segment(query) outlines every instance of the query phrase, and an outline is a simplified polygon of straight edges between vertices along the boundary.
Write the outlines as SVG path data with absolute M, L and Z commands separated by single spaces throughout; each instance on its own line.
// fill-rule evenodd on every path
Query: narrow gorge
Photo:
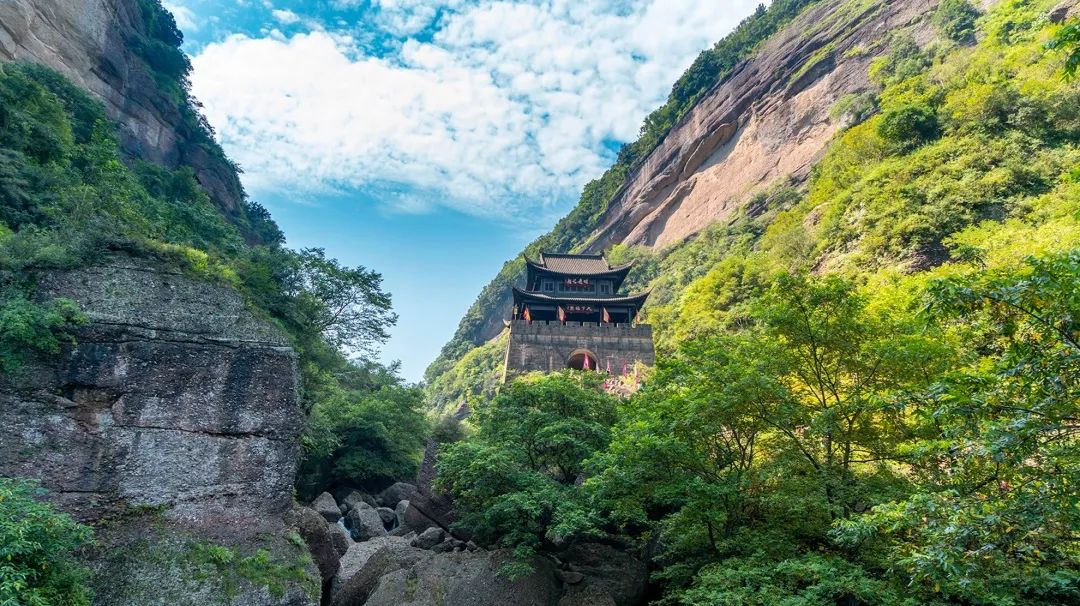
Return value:
M 264 206 L 250 197 L 191 89 L 192 67 L 176 17 L 182 6 L 156 0 L 0 0 L 0 603 L 4 606 L 722 606 L 1026 606 L 1079 603 L 1080 390 L 1080 3 L 1076 0 L 776 0 L 761 6 L 691 64 L 633 141 L 603 142 L 615 163 L 588 185 L 568 215 L 506 263 L 475 301 L 419 384 L 402 379 L 398 363 L 376 361 L 400 314 L 377 268 L 340 262 L 324 248 L 291 246 Z M 298 14 L 267 2 L 278 26 L 308 27 Z M 447 2 L 432 12 L 432 33 L 463 7 Z M 388 49 L 371 42 L 369 65 L 393 65 Z M 359 120 L 363 106 L 325 120 Z

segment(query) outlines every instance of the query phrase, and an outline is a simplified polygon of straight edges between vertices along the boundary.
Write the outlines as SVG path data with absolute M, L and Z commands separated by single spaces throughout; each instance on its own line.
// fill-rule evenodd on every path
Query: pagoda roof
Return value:
M 649 295 L 649 292 L 633 294 L 624 296 L 600 297 L 586 297 L 576 296 L 562 297 L 526 291 L 513 286 L 513 293 L 515 304 L 522 302 L 537 302 L 557 304 L 569 304 L 573 305 L 585 303 L 590 303 L 600 305 L 630 305 L 638 307 L 642 306 Z
M 526 263 L 534 269 L 559 274 L 577 276 L 595 276 L 615 274 L 625 275 L 633 264 L 632 262 L 612 267 L 602 255 L 588 255 L 549 253 L 541 252 L 537 261 L 525 257 Z

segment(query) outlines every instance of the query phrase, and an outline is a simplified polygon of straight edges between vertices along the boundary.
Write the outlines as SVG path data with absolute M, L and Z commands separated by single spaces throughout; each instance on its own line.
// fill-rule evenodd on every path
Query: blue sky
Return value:
M 609 166 L 620 143 L 634 139 L 645 115 L 664 101 L 670 86 L 702 49 L 714 43 L 755 8 L 757 0 L 166 0 L 186 37 L 185 49 L 193 60 L 192 88 L 228 154 L 242 166 L 247 192 L 271 211 L 294 247 L 320 246 L 345 263 L 380 270 L 401 318 L 382 354 L 385 361 L 401 360 L 404 377 L 418 381 L 484 284 L 529 241 L 549 229 L 576 201 L 582 186 Z

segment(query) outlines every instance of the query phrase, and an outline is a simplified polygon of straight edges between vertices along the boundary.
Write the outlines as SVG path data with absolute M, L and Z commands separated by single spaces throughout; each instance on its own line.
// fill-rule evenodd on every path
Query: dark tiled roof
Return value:
M 609 265 L 602 255 L 583 255 L 540 253 L 540 259 L 535 264 L 552 272 L 564 274 L 581 275 L 587 275 L 604 274 L 621 269 L 621 267 L 614 268 Z
M 568 304 L 593 303 L 600 305 L 617 305 L 622 304 L 643 305 L 650 293 L 646 292 L 620 296 L 602 297 L 563 297 L 524 291 L 513 286 L 513 291 L 515 303 L 523 301 L 535 301 L 555 303 L 560 304 L 564 303 Z

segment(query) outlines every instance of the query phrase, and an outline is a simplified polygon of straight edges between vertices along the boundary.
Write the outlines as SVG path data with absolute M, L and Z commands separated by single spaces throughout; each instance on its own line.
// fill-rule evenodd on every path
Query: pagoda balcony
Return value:
M 520 319 L 510 321 L 509 325 L 512 331 L 516 330 L 520 331 L 524 330 L 538 333 L 545 332 L 553 334 L 560 334 L 571 333 L 580 334 L 583 329 L 610 332 L 626 333 L 652 337 L 652 328 L 649 324 L 611 323 L 569 320 L 562 322 L 555 320 L 550 321 L 540 320 L 529 321 Z

